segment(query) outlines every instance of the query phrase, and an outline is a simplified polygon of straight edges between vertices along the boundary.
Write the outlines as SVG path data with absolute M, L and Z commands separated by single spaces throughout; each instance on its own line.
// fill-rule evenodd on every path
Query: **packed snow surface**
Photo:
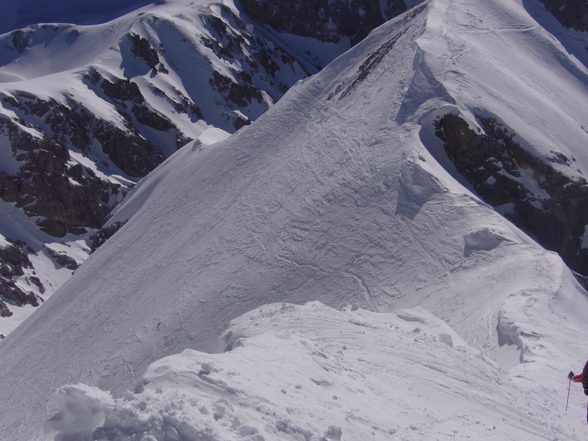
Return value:
M 581 370 L 586 358 L 580 347 L 588 337 L 588 303 L 585 293 L 556 254 L 546 251 L 463 187 L 444 167 L 431 134 L 431 121 L 447 112 L 459 113 L 475 127 L 477 113 L 503 120 L 541 156 L 547 156 L 557 136 L 576 161 L 560 168 L 573 176 L 587 169 L 585 120 L 586 70 L 528 15 L 518 0 L 431 0 L 381 27 L 314 77 L 300 82 L 255 123 L 219 143 L 195 142 L 182 148 L 137 186 L 111 220 L 128 222 L 115 236 L 87 260 L 55 295 L 0 344 L 0 432 L 9 440 L 75 439 L 75 434 L 117 439 L 115 430 L 143 440 L 322 439 L 332 440 L 381 439 L 585 439 L 585 400 L 576 388 L 571 394 L 569 412 L 564 413 L 569 369 Z M 48 406 L 50 394 L 57 390 L 56 405 Z M 305 306 L 264 306 L 280 302 Z
M 336 311 L 315 301 L 302 306 L 283 303 L 263 306 L 235 320 L 218 342 L 224 353 L 208 354 L 188 349 L 180 354 L 166 357 L 152 364 L 142 378 L 138 389 L 118 400 L 98 389 L 80 385 L 69 385 L 58 390 L 53 399 L 61 412 L 44 426 L 47 434 L 91 433 L 101 427 L 93 439 L 222 440 L 431 440 L 435 439 L 516 440 L 551 440 L 563 435 L 569 440 L 583 433 L 578 424 L 565 427 L 583 414 L 577 390 L 568 415 L 562 414 L 561 394 L 547 384 L 525 392 L 517 386 L 517 378 L 468 345 L 445 323 L 420 307 L 385 314 L 349 309 Z M 562 379 L 557 386 L 566 386 Z
M 278 49 L 280 36 L 262 36 L 254 25 L 240 21 L 239 12 L 232 2 L 226 1 L 221 6 L 208 0 L 152 2 L 137 10 L 140 1 L 120 2 L 114 9 L 112 2 L 85 2 L 78 7 L 68 0 L 48 3 L 34 0 L 14 0 L 2 5 L 17 10 L 23 23 L 32 20 L 51 21 L 48 17 L 58 17 L 60 22 L 35 24 L 0 37 L 0 123 L 8 127 L 0 138 L 0 170 L 14 178 L 27 163 L 20 152 L 24 147 L 15 133 L 27 133 L 39 140 L 44 138 L 59 139 L 60 147 L 68 149 L 67 169 L 84 166 L 84 177 L 94 174 L 101 184 L 110 183 L 112 191 L 101 202 L 111 209 L 139 178 L 127 174 L 99 140 L 100 127 L 116 128 L 130 135 L 129 124 L 134 126 L 139 136 L 149 141 L 167 157 L 192 138 L 205 145 L 220 141 L 236 130 L 235 119 L 252 120 L 259 116 L 297 80 L 318 69 L 314 65 L 310 71 Z M 13 214 L 20 211 L 20 219 L 31 206 L 15 208 L 13 203 L 0 200 L 0 211 L 12 213 L 0 222 L 0 235 L 13 241 L 21 241 L 37 253 L 57 242 L 70 247 L 65 254 L 77 261 L 84 261 L 90 251 L 87 245 L 81 254 L 73 242 L 87 238 L 96 231 L 88 229 L 87 234 L 56 239 L 41 232 L 37 218 L 21 221 Z M 117 83 L 129 80 L 140 94 L 135 99 L 143 100 L 144 110 L 166 127 L 176 127 L 160 130 L 138 122 L 134 102 L 118 100 L 112 90 L 108 93 L 91 78 Z M 41 301 L 50 296 L 67 278 L 63 274 L 71 274 L 56 262 L 54 271 L 48 266 L 34 269 L 19 279 L 38 277 L 40 284 L 27 286 L 26 292 L 34 292 Z M 257 87 L 261 98 L 239 106 L 224 96 L 212 80 L 222 78 L 230 82 L 241 74 Z M 6 334 L 32 310 L 10 304 L 14 317 L 0 319 L 0 334 Z M 149 66 L 133 49 L 133 41 L 141 41 L 145 49 L 159 60 L 158 69 Z M 56 123 L 56 119 L 71 117 L 67 109 L 78 117 L 75 136 Z M 256 56 L 250 44 L 272 62 L 270 72 L 253 60 Z M 233 45 L 228 54 L 220 50 L 227 33 L 243 45 Z M 80 10 L 93 16 L 95 24 L 89 25 L 77 15 Z M 322 46 L 316 39 L 305 39 L 303 49 Z M 349 47 L 348 41 L 332 49 L 340 54 Z M 80 142 L 78 135 L 87 136 L 89 143 Z M 68 112 L 69 117 L 51 115 L 63 111 Z M 70 177 L 68 183 L 78 186 L 79 182 Z M 293 37 L 289 51 L 298 44 Z M 0 21 L 7 20 L 11 14 L 4 14 Z M 89 125 L 79 123 L 88 117 Z M 91 224 L 97 226 L 103 219 Z

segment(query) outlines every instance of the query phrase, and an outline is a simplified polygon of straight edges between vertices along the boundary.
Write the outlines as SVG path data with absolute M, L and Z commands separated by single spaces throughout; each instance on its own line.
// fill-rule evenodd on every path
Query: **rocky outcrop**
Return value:
M 302 64 L 280 46 L 258 34 L 250 24 L 246 23 L 230 8 L 224 5 L 216 5 L 220 10 L 220 14 L 204 14 L 200 18 L 208 33 L 200 35 L 200 42 L 209 49 L 227 66 L 232 66 L 228 69 L 229 73 L 214 70 L 211 74 L 208 83 L 222 100 L 217 101 L 218 105 L 227 110 L 223 116 L 231 131 L 238 130 L 262 114 L 259 110 L 268 108 L 272 101 L 277 101 L 287 90 L 289 85 L 283 82 L 278 78 L 283 77 L 285 68 L 295 73 L 295 76 L 304 77 L 310 74 Z M 234 60 L 241 60 L 237 69 Z
M 584 276 L 588 276 L 588 250 L 582 242 L 588 225 L 588 183 L 583 179 L 572 179 L 556 169 L 553 164 L 558 163 L 569 164 L 575 160 L 555 151 L 548 161 L 535 157 L 517 143 L 515 135 L 495 119 L 478 116 L 478 121 L 484 133 L 476 133 L 459 115 L 447 114 L 435 122 L 436 134 L 443 142 L 445 150 L 458 172 L 462 174 L 482 198 L 531 235 L 547 249 L 558 252 L 570 268 Z
M 113 224 L 103 228 L 98 231 L 94 234 L 89 237 L 91 244 L 90 243 L 91 252 L 93 252 L 97 249 L 102 245 L 120 229 L 126 223 L 120 222 L 114 222 Z
M 31 292 L 27 292 L 17 286 L 14 279 L 25 274 L 24 268 L 32 268 L 32 264 L 28 256 L 28 252 L 23 249 L 23 244 L 17 242 L 13 242 L 5 246 L 0 246 L 0 317 L 7 317 L 12 315 L 7 305 L 7 303 L 19 306 L 27 305 L 38 306 L 41 298 Z M 44 288 L 37 277 L 28 277 L 27 282 L 35 284 L 43 293 Z
M 160 63 L 159 57 L 157 51 L 152 47 L 147 39 L 143 38 L 136 34 L 130 32 L 129 37 L 131 41 L 131 51 L 136 57 L 141 59 L 152 69 L 153 73 L 157 73 L 157 68 Z M 162 64 L 160 69 L 165 69 Z
M 63 252 L 59 252 L 54 250 L 50 247 L 45 245 L 43 248 L 47 253 L 55 262 L 62 267 L 69 269 L 73 271 L 77 269 L 79 265 L 76 260 L 69 256 Z
M 24 51 L 30 45 L 28 38 L 23 30 L 17 30 L 11 33 L 12 39 L 12 45 L 14 49 L 20 53 Z
M 259 104 L 263 103 L 263 97 L 260 90 L 252 86 L 246 82 L 236 82 L 229 78 L 215 71 L 209 81 L 211 88 L 227 96 L 229 101 L 240 107 L 244 107 L 252 103 L 255 99 Z M 235 131 L 252 122 L 239 116 L 237 116 L 233 123 Z
M 545 6 L 557 19 L 565 27 L 577 30 L 577 31 L 588 32 L 588 5 L 585 0 L 540 0 Z
M 388 0 L 384 3 L 377 0 L 321 0 L 317 1 L 301 0 L 240 0 L 239 4 L 243 10 L 257 21 L 270 26 L 279 31 L 283 31 L 302 36 L 317 38 L 323 41 L 337 42 L 343 37 L 351 37 L 352 44 L 359 42 L 372 30 L 388 19 L 396 16 L 406 11 L 407 7 L 403 0 Z
M 62 237 L 68 233 L 79 234 L 85 232 L 84 227 L 96 228 L 100 227 L 106 214 L 111 208 L 111 197 L 119 192 L 118 186 L 98 179 L 92 170 L 79 164 L 71 166 L 69 162 L 70 158 L 68 149 L 62 144 L 46 136 L 38 137 L 34 136 L 24 127 L 13 120 L 2 117 L 0 121 L 0 137 L 8 140 L 16 160 L 23 164 L 17 172 L 10 175 L 4 171 L 0 172 L 0 196 L 4 201 L 14 203 L 31 216 L 39 216 L 38 225 L 51 236 Z
M 169 119 L 158 112 L 149 105 L 136 83 L 128 79 L 107 79 L 94 68 L 85 77 L 85 82 L 99 94 L 103 94 L 106 99 L 116 106 L 119 112 L 126 122 L 126 126 L 124 130 L 108 121 L 100 120 L 94 123 L 91 133 L 101 144 L 103 150 L 118 168 L 130 176 L 137 177 L 144 176 L 162 162 L 165 158 L 160 149 L 140 134 L 139 124 L 152 128 L 158 131 L 173 131 L 176 141 L 176 149 L 184 145 L 191 140 L 185 137 Z

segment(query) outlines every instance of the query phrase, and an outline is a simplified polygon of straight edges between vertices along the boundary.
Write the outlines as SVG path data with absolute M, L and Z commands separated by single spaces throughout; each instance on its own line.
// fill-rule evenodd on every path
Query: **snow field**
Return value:
M 235 320 L 217 344 L 225 353 L 211 354 L 190 350 L 159 360 L 151 365 L 140 381 L 137 391 L 117 400 L 96 389 L 81 385 L 61 387 L 54 399 L 62 414 L 46 424 L 46 430 L 59 429 L 62 435 L 71 434 L 85 424 L 89 430 L 101 427 L 93 439 L 215 441 L 230 440 L 407 440 L 532 440 L 573 439 L 573 428 L 553 424 L 562 397 L 519 388 L 507 372 L 469 346 L 445 323 L 422 308 L 381 314 L 349 309 L 336 311 L 316 301 L 300 306 L 282 303 L 263 306 Z

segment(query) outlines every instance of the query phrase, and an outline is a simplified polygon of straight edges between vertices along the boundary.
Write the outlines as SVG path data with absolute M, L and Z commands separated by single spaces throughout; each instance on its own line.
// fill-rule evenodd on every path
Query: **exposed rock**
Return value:
M 25 32 L 22 30 L 17 30 L 13 32 L 12 33 L 12 44 L 15 49 L 19 52 L 23 52 L 30 44 Z
M 8 301 L 18 306 L 22 306 L 28 304 L 32 306 L 39 306 L 39 302 L 40 298 L 38 296 L 31 292 L 26 293 L 16 286 L 14 282 L 10 281 L 0 278 L 0 298 Z
M 121 222 L 116 222 L 111 225 L 107 227 L 101 229 L 96 233 L 89 238 L 91 242 L 90 248 L 92 253 L 102 245 L 120 229 L 125 223 Z
M 281 70 L 279 62 L 293 67 L 298 64 L 292 55 L 288 53 L 270 41 L 261 39 L 252 35 L 247 25 L 225 5 L 220 5 L 221 13 L 225 20 L 212 14 L 203 15 L 201 19 L 210 34 L 211 39 L 203 34 L 200 39 L 203 44 L 212 50 L 219 59 L 226 61 L 228 65 L 233 64 L 231 60 L 238 59 L 243 59 L 242 70 L 231 69 L 234 74 L 240 88 L 249 90 L 251 96 L 261 94 L 261 89 L 256 85 L 252 74 L 263 74 L 263 69 L 269 75 L 263 75 L 263 83 L 268 83 L 273 87 L 264 89 L 276 100 L 287 91 L 287 86 L 275 80 L 276 75 Z M 226 94 L 230 92 L 230 88 L 218 89 L 234 103 L 236 96 L 234 91 L 231 99 Z M 249 105 L 250 100 L 240 101 L 239 107 Z M 299 65 L 305 74 L 305 76 L 311 74 Z M 271 88 L 277 90 L 278 94 L 272 92 Z
M 185 113 L 194 116 L 198 119 L 204 119 L 204 116 L 200 108 L 195 104 L 180 91 L 176 88 L 172 86 L 172 88 L 175 94 L 179 99 L 179 102 L 173 99 L 160 89 L 152 84 L 151 89 L 155 95 L 159 96 L 166 99 L 174 108 L 176 112 L 181 113 Z
M 9 317 L 13 315 L 13 313 L 9 310 L 7 306 L 1 298 L 0 300 L 0 317 Z M 4 338 L 4 334 L 0 334 L 0 340 Z
M 2 171 L 0 174 L 0 196 L 4 201 L 9 202 L 16 202 L 18 199 L 18 187 L 16 183 L 8 177 L 6 173 Z
M 540 0 L 545 6 L 557 19 L 565 27 L 577 30 L 577 31 L 588 32 L 588 5 L 585 0 Z
M 27 282 L 29 282 L 36 286 L 39 291 L 41 294 L 45 293 L 45 288 L 39 278 L 34 276 L 32 276 L 26 278 Z
M 138 122 L 149 126 L 157 130 L 162 131 L 171 130 L 176 128 L 174 124 L 170 120 L 154 110 L 150 107 L 146 105 L 140 105 L 134 104 L 132 108 L 132 112 L 136 117 Z
M 29 259 L 27 252 L 21 248 L 21 244 L 15 243 L 4 248 L 0 248 L 0 274 L 4 276 L 20 276 L 24 274 L 23 268 L 32 268 L 32 264 Z
M 76 260 L 64 253 L 61 253 L 54 250 L 47 246 L 44 246 L 44 248 L 49 255 L 61 266 L 71 270 L 76 270 L 79 266 Z
M 236 130 L 238 130 L 243 127 L 247 126 L 251 124 L 251 121 L 242 117 L 238 115 L 237 115 L 233 123 L 234 126 Z
M 157 70 L 156 67 L 160 62 L 158 54 L 156 50 L 152 48 L 148 40 L 139 36 L 139 35 L 131 33 L 129 37 L 131 41 L 131 51 L 137 58 L 142 59 L 156 74 Z
M 211 31 L 213 38 L 211 39 L 203 37 L 201 41 L 208 47 L 212 49 L 219 58 L 233 57 L 241 52 L 241 46 L 246 44 L 243 35 L 230 28 L 225 22 L 218 17 L 213 15 L 206 15 L 202 17 L 203 24 Z M 229 13 L 236 22 L 238 27 L 245 30 L 245 24 L 225 6 L 224 13 Z
M 86 76 L 85 78 L 89 80 L 91 84 L 100 86 L 105 95 L 110 98 L 119 102 L 129 101 L 131 102 L 140 103 L 144 102 L 144 98 L 140 91 L 140 90 L 136 83 L 131 81 L 128 79 L 114 79 L 114 81 L 110 81 L 102 76 L 97 70 L 92 68 Z
M 27 214 L 44 217 L 38 223 L 48 234 L 61 237 L 69 232 L 78 233 L 82 232 L 84 227 L 99 228 L 102 224 L 106 215 L 111 208 L 108 203 L 112 194 L 116 194 L 119 187 L 98 179 L 91 170 L 81 167 L 70 169 L 66 164 L 70 158 L 68 149 L 64 145 L 46 137 L 34 137 L 15 121 L 5 118 L 0 118 L 0 137 L 5 137 L 11 145 L 15 158 L 23 164 L 19 172 L 10 176 L 5 172 L 0 172 L 0 197 L 7 202 L 15 202 L 17 207 L 23 208 Z M 69 173 L 75 174 L 76 184 L 70 180 Z M 34 106 L 38 110 L 43 106 Z
M 387 19 L 394 17 L 407 10 L 406 4 L 401 0 L 387 0 L 384 11 L 380 8 L 384 4 L 378 0 L 320 0 L 316 1 L 302 0 L 241 0 L 240 4 L 244 11 L 256 20 L 270 26 L 279 31 L 284 31 L 301 36 L 318 38 L 323 41 L 332 42 L 337 42 L 343 37 L 351 37 L 352 44 L 356 44 Z
M 12 315 L 6 303 L 7 302 L 20 306 L 27 304 L 35 306 L 39 306 L 39 297 L 31 292 L 25 292 L 15 284 L 13 278 L 24 275 L 24 268 L 32 268 L 32 264 L 29 259 L 27 251 L 23 249 L 24 244 L 18 242 L 14 242 L 9 245 L 0 249 L 0 316 L 7 317 Z M 39 280 L 40 287 L 44 289 L 42 285 Z
M 137 177 L 143 177 L 166 159 L 160 149 L 139 133 L 136 123 L 142 124 L 159 131 L 171 130 L 175 132 L 176 148 L 179 148 L 191 140 L 183 135 L 170 119 L 155 110 L 148 104 L 136 83 L 127 79 L 106 79 L 95 69 L 91 69 L 85 78 L 89 85 L 98 86 L 103 93 L 116 105 L 121 115 L 127 121 L 126 130 L 122 130 L 113 124 L 102 120 L 95 123 L 93 134 L 101 143 L 103 150 L 115 164 L 119 168 L 130 176 Z M 134 122 L 127 110 L 130 106 L 136 121 Z M 196 108 L 195 112 L 201 115 L 200 109 Z
M 107 121 L 99 120 L 96 123 L 92 132 L 95 138 L 101 143 L 102 149 L 108 156 L 116 166 L 128 175 L 134 177 L 141 177 L 146 175 L 150 171 L 156 168 L 165 158 L 159 149 L 149 141 L 139 135 L 133 127 L 130 132 L 124 131 Z
M 575 180 L 561 173 L 550 163 L 532 155 L 515 141 L 515 135 L 494 119 L 477 117 L 485 133 L 477 133 L 469 127 L 468 123 L 457 115 L 449 114 L 435 121 L 436 135 L 443 141 L 446 153 L 457 169 L 467 180 L 481 197 L 491 205 L 498 209 L 510 203 L 512 208 L 505 211 L 505 215 L 518 226 L 532 235 L 547 249 L 558 252 L 569 267 L 584 276 L 588 276 L 588 249 L 582 248 L 582 240 L 588 220 L 588 184 L 584 179 Z M 574 161 L 559 153 L 551 158 L 551 162 Z M 540 188 L 544 194 L 535 194 L 531 187 Z M 529 178 L 535 181 L 530 187 L 525 186 Z
M 215 71 L 209 81 L 211 86 L 216 90 L 227 94 L 230 101 L 237 105 L 237 106 L 244 107 L 251 103 L 255 98 L 260 104 L 263 100 L 260 90 L 252 86 L 246 82 L 235 82 L 231 79 Z

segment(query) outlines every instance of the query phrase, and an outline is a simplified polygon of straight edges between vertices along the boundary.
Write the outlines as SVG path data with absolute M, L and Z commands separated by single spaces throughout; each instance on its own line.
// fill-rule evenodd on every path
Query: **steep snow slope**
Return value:
M 154 168 L 181 146 L 212 128 L 230 133 L 259 116 L 297 80 L 317 68 L 304 57 L 299 62 L 280 46 L 280 38 L 239 17 L 239 11 L 230 3 L 172 1 L 144 7 L 105 23 L 89 26 L 66 24 L 36 24 L 0 36 L 0 193 L 2 210 L 21 217 L 23 212 L 32 217 L 25 228 L 11 216 L 0 223 L 0 234 L 29 257 L 24 264 L 4 259 L 0 293 L 0 334 L 6 334 L 22 314 L 18 306 L 41 303 L 90 252 L 90 245 L 82 243 L 103 225 L 109 212 L 135 182 Z M 51 12 L 67 20 L 68 2 L 60 2 Z M 349 47 L 347 40 L 336 47 L 339 53 Z M 50 264 L 37 268 L 38 259 Z M 335 46 L 314 41 L 317 47 Z M 14 313 L 10 320 L 2 317 Z M 294 40 L 288 47 L 296 47 Z
M 588 55 L 586 49 L 588 46 L 588 27 L 586 26 L 588 17 L 588 7 L 580 1 L 572 0 L 559 1 L 549 0 L 523 0 L 523 4 L 531 16 L 535 19 L 546 29 L 563 44 L 567 51 L 574 56 L 585 65 L 588 66 Z
M 210 129 L 221 129 L 230 134 L 259 117 L 299 79 L 317 71 L 386 18 L 405 10 L 402 0 L 395 1 L 399 8 L 370 0 L 349 2 L 334 0 L 320 14 L 329 36 L 326 42 L 320 35 L 303 37 L 273 30 L 243 13 L 241 3 L 175 0 L 154 3 L 138 1 L 73 4 L 70 0 L 59 0 L 48 5 L 34 0 L 10 0 L 5 6 L 0 28 L 10 31 L 0 36 L 0 200 L 1 210 L 30 216 L 35 222 L 24 222 L 31 229 L 16 235 L 12 217 L 0 224 L 0 235 L 10 246 L 0 250 L 0 334 L 7 334 L 29 309 L 26 305 L 37 305 L 47 298 L 95 247 L 117 228 L 98 232 L 110 212 L 134 183 L 182 146 Z M 367 19 L 356 21 L 344 11 L 350 6 L 360 16 L 369 8 Z M 288 15 L 287 3 L 272 8 L 276 19 Z M 342 28 L 329 26 L 332 12 L 346 24 Z M 25 255 L 25 259 L 13 260 L 10 254 Z M 49 264 L 37 267 L 38 260 Z M 45 19 L 56 23 L 37 23 Z
M 584 276 L 588 275 L 588 252 L 584 240 L 588 218 L 587 156 L 585 146 L 588 141 L 588 120 L 585 113 L 588 79 L 585 66 L 567 52 L 563 45 L 536 22 L 527 12 L 530 2 L 514 2 L 498 7 L 492 2 L 478 8 L 483 20 L 452 5 L 436 13 L 434 29 L 420 40 L 423 67 L 415 91 L 424 84 L 448 103 L 456 103 L 424 117 L 430 119 L 431 125 L 423 121 L 423 139 L 433 154 L 455 176 L 467 182 L 487 202 L 533 236 L 546 248 L 558 252 L 570 267 Z M 456 17 L 460 25 L 448 27 L 444 24 Z M 411 113 L 412 102 L 405 110 Z
M 431 31 L 419 39 L 419 47 L 423 53 L 421 61 L 424 68 L 420 73 L 425 81 L 438 84 L 439 92 L 449 95 L 464 118 L 476 125 L 476 114 L 486 117 L 497 118 L 517 134 L 531 153 L 547 161 L 558 152 L 575 159 L 573 164 L 554 163 L 555 168 L 571 175 L 583 177 L 588 167 L 588 153 L 584 147 L 587 141 L 585 110 L 588 76 L 585 67 L 574 58 L 569 56 L 561 44 L 535 22 L 519 2 L 497 5 L 492 1 L 477 8 L 484 21 L 459 9 L 459 4 L 438 5 L 439 11 L 430 19 Z M 457 25 L 447 26 L 447 21 L 454 15 Z
M 10 439 L 36 439 L 44 422 L 55 411 L 46 408 L 50 391 L 64 384 L 82 382 L 121 394 L 136 383 L 152 361 L 188 349 L 211 350 L 231 319 L 264 304 L 282 301 L 301 304 L 314 299 L 336 308 L 348 305 L 383 312 L 421 306 L 440 318 L 474 351 L 462 356 L 469 376 L 479 369 L 506 380 L 506 375 L 490 359 L 507 369 L 519 404 L 536 397 L 537 378 L 548 401 L 529 403 L 525 410 L 547 419 L 547 409 L 565 400 L 566 372 L 585 361 L 577 346 L 588 337 L 588 304 L 582 290 L 557 255 L 544 250 L 459 183 L 446 169 L 432 133 L 434 119 L 449 112 L 460 113 L 476 128 L 471 106 L 517 117 L 512 124 L 526 133 L 539 118 L 540 95 L 521 85 L 520 78 L 527 77 L 540 88 L 550 81 L 536 46 L 544 46 L 564 81 L 559 90 L 575 104 L 568 113 L 561 110 L 561 100 L 543 110 L 555 121 L 548 126 L 568 128 L 573 153 L 583 137 L 569 120 L 578 120 L 579 103 L 586 102 L 585 71 L 539 28 L 526 40 L 529 19 L 520 3 L 507 0 L 432 0 L 374 31 L 367 39 L 312 78 L 300 82 L 255 123 L 217 145 L 193 143 L 181 149 L 137 186 L 112 221 L 128 221 L 113 239 L 91 256 L 53 297 L 0 344 L 1 430 Z M 557 416 L 548 432 L 535 420 L 522 419 L 522 428 L 540 440 L 555 434 L 566 439 L 581 439 L 578 426 L 565 416 L 559 424 Z M 509 82 L 476 80 L 496 63 L 510 75 Z M 473 397 L 476 406 L 508 405 L 508 391 L 500 388 L 498 404 Z M 534 106 L 532 116 L 518 115 L 515 106 L 520 102 Z M 535 138 L 551 139 L 544 125 L 537 124 Z M 536 70 L 512 61 L 518 58 L 534 63 Z M 407 390 L 407 402 L 417 400 L 419 394 Z M 439 401 L 449 403 L 455 396 L 443 393 Z M 452 358 L 437 347 L 433 355 Z M 536 154 L 545 153 L 545 144 L 537 144 Z M 495 25 L 477 32 L 480 22 Z M 364 350 L 370 360 L 377 346 Z M 585 158 L 578 152 L 579 167 L 585 167 Z M 427 372 L 420 372 L 417 379 L 427 382 Z M 495 38 L 495 45 L 483 45 L 487 38 Z

